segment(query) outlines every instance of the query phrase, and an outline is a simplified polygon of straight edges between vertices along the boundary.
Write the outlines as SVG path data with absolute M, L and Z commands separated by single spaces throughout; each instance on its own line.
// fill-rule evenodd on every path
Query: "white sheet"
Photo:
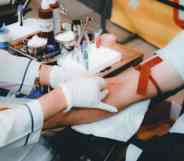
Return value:
M 84 134 L 91 134 L 100 137 L 108 138 L 116 140 L 121 141 L 127 142 L 138 130 L 140 126 L 141 125 L 148 108 L 150 101 L 151 100 L 147 100 L 131 105 L 130 107 L 114 116 L 94 123 L 89 124 L 85 124 L 76 126 L 73 126 L 72 129 Z
M 142 150 L 134 145 L 132 144 L 130 144 L 127 149 L 126 156 L 126 161 L 137 161 L 142 152 Z
M 179 117 L 170 130 L 170 133 L 175 133 L 184 134 L 184 113 L 183 115 Z

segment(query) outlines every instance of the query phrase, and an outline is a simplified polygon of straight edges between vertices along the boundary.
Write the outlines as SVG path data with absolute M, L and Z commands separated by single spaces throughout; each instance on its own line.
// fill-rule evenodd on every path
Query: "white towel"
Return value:
M 120 141 L 124 141 L 125 142 L 129 140 L 138 130 L 140 126 L 141 125 L 150 103 L 150 100 L 146 100 L 132 105 L 130 107 L 123 111 L 109 118 L 93 123 L 80 125 L 75 126 L 71 127 L 78 132 L 85 134 L 91 134 L 100 137 L 108 138 Z
M 143 151 L 141 151 L 143 150 L 139 148 L 132 144 L 130 144 L 127 149 L 126 156 L 126 161 L 137 161 Z

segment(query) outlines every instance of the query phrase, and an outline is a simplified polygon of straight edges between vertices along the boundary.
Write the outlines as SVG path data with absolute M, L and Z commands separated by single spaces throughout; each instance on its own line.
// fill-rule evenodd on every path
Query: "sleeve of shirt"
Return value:
M 43 126 L 43 114 L 42 109 L 40 103 L 36 100 L 28 103 L 29 104 L 21 105 L 16 108 L 10 109 L 3 111 L 0 112 L 0 132 L 1 130 L 0 137 L 0 148 L 8 146 L 12 148 L 13 147 L 18 147 L 38 142 L 39 138 L 40 138 L 41 130 Z
M 178 33 L 174 39 L 169 42 L 167 46 L 157 51 L 157 54 L 164 60 L 171 64 L 171 66 L 175 68 L 176 70 L 180 75 L 183 80 L 184 80 L 184 44 L 183 46 L 184 40 L 184 31 L 183 31 L 179 33 Z
M 34 85 L 36 79 L 39 75 L 38 73 L 40 65 L 41 64 L 33 60 L 27 59 L 29 58 L 15 56 L 10 54 L 6 51 L 2 50 L 0 50 L 0 75 L 1 73 L 0 82 L 0 88 L 2 88 L 10 90 L 14 92 L 20 92 L 18 93 L 28 94 L 30 93 Z

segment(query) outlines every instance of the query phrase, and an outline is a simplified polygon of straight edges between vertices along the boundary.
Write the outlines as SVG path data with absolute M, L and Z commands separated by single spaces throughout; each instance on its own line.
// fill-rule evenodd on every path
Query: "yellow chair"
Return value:
M 180 25 L 177 23 L 179 18 L 178 13 L 178 11 L 172 7 L 169 6 L 159 2 L 156 0 L 138 0 L 140 1 L 138 7 L 134 8 L 129 5 L 129 0 L 113 0 L 113 4 L 111 21 L 132 32 L 137 34 L 144 39 L 154 45 L 158 47 L 162 47 L 166 45 L 176 34 L 182 30 L 182 24 Z M 179 0 L 171 0 L 176 2 Z

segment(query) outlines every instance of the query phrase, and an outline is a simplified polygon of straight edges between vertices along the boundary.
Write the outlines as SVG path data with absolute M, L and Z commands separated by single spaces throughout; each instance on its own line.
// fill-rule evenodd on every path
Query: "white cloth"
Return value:
M 41 130 L 43 126 L 43 115 L 41 107 L 39 102 L 37 101 L 32 101 L 27 103 L 27 105 L 23 104 L 9 104 L 8 108 L 10 109 L 3 111 L 0 112 L 0 131 L 4 131 L 0 133 L 0 148 L 4 147 L 8 148 L 12 148 L 19 147 L 25 145 L 27 139 L 27 144 L 31 144 L 37 142 L 38 142 L 40 135 Z M 1 103 L 0 108 L 4 107 Z
M 10 108 L 10 113 L 12 114 L 7 116 L 7 114 L 0 112 L 0 119 L 2 118 L 1 115 L 5 115 L 6 120 L 1 120 L 1 124 L 0 126 L 3 126 L 3 133 L 5 131 L 8 137 L 7 140 L 3 141 L 4 142 L 4 146 L 0 148 L 0 152 L 1 160 L 6 161 L 53 161 L 54 156 L 55 158 L 55 153 L 51 147 L 51 146 L 47 145 L 46 141 L 42 138 L 40 138 L 42 126 L 43 126 L 43 115 L 39 102 L 33 100 L 25 99 L 15 99 L 17 98 L 5 99 L 4 97 L 0 97 L 0 107 L 6 107 Z M 33 133 L 30 133 L 30 136 L 27 142 L 28 145 L 25 146 L 26 138 L 27 140 L 26 136 L 30 131 L 31 125 L 30 114 L 28 110 L 26 108 L 25 103 L 27 103 L 31 110 L 33 115 L 33 122 L 35 126 L 34 131 Z M 12 127 L 11 131 L 9 131 L 5 128 L 4 127 L 7 127 Z M 12 120 L 16 120 L 13 123 Z M 1 135 L 0 139 L 2 139 Z M 12 118 L 10 119 L 7 118 Z
M 4 106 L 2 106 L 1 102 L 3 99 L 1 96 L 0 101 L 1 104 L 0 107 L 7 107 L 10 108 L 8 111 L 0 112 L 0 119 L 1 121 L 0 126 L 0 130 L 3 131 L 0 135 L 0 155 L 2 160 L 7 161 L 33 161 L 31 160 L 38 161 L 52 161 L 54 156 L 54 154 L 53 150 L 49 146 L 44 143 L 46 141 L 42 140 L 40 140 L 41 131 L 43 126 L 43 115 L 39 102 L 34 100 L 28 101 L 23 99 L 19 100 L 20 99 L 9 100 L 13 102 L 9 102 L 8 100 L 2 102 Z M 33 130 L 32 132 L 32 127 L 31 114 L 32 112 L 33 122 Z M 28 106 L 29 106 L 30 112 L 25 105 L 25 101 L 26 101 Z M 29 135 L 30 133 L 29 138 L 28 137 L 28 133 Z M 27 141 L 27 145 L 25 144 Z
M 142 152 L 142 150 L 136 146 L 132 144 L 130 144 L 127 149 L 126 156 L 126 157 L 125 161 L 136 161 L 138 159 Z
M 38 76 L 40 74 L 38 74 L 40 63 L 39 63 L 35 61 L 30 62 L 30 60 L 26 58 L 14 56 L 10 54 L 6 51 L 4 50 L 0 50 L 0 75 L 1 73 L 0 82 L 0 88 L 8 89 L 12 91 L 13 92 L 17 92 L 20 88 L 20 92 L 24 94 L 29 94 L 31 91 L 33 87 L 35 80 Z M 21 86 L 22 82 L 23 84 L 22 89 Z M 25 74 L 25 78 L 24 76 Z
M 150 100 L 148 100 L 133 105 L 125 110 L 114 116 L 98 122 L 84 125 L 73 126 L 72 128 L 77 131 L 84 134 L 92 134 L 99 137 L 103 137 L 126 142 L 136 133 L 141 125 L 148 108 L 149 103 L 150 105 Z M 139 148 L 133 145 L 129 145 L 127 150 L 126 157 L 126 161 L 137 161 L 142 152 L 143 151 Z
M 170 133 L 175 133 L 184 134 L 184 113 L 183 115 L 179 117 L 170 130 Z
M 43 126 L 43 116 L 39 102 L 33 100 L 25 99 L 19 99 L 13 98 L 9 100 L 10 99 L 5 99 L 4 97 L 0 97 L 0 107 L 6 107 L 10 108 L 12 114 L 12 115 L 8 115 L 4 113 L 0 112 L 0 119 L 3 118 L 1 115 L 5 115 L 6 120 L 1 120 L 0 128 L 3 127 L 3 132 L 7 132 L 6 133 L 8 137 L 5 141 L 0 140 L 0 142 L 4 142 L 4 146 L 0 148 L 0 160 L 7 161 L 52 161 L 55 156 L 55 152 L 47 143 L 43 138 L 40 138 L 42 126 Z M 27 103 L 31 110 L 33 115 L 34 125 L 35 125 L 34 132 L 30 134 L 30 136 L 27 142 L 28 145 L 25 146 L 26 138 L 26 136 L 30 130 L 31 125 L 30 114 L 28 110 L 25 109 L 28 108 L 24 106 L 25 102 Z M 12 124 L 12 128 L 10 132 L 5 127 L 11 127 Z M 16 120 L 13 123 L 12 120 Z M 12 119 L 12 116 L 13 115 L 14 116 Z M 1 135 L 0 139 L 2 139 Z M 8 143 L 13 142 L 10 144 Z M 15 112 L 18 111 L 20 112 Z
M 184 52 L 183 54 L 184 48 L 184 44 L 183 46 L 184 38 L 184 31 L 183 31 L 179 33 L 178 33 L 174 39 L 170 41 L 168 45 L 165 47 L 161 49 L 156 52 L 162 59 L 170 63 L 176 70 L 180 75 L 184 81 Z
M 35 100 L 23 99 L 8 98 L 0 97 L 0 109 L 4 107 L 9 109 L 5 111 L 0 111 L 0 160 L 5 161 L 52 161 L 54 156 L 52 149 L 48 146 L 42 140 L 41 142 L 40 137 L 43 125 L 43 114 L 42 109 L 39 102 Z M 8 85 L 10 90 L 15 91 L 19 88 L 22 81 L 23 76 L 25 72 L 25 69 L 28 64 L 29 60 L 26 58 L 18 57 L 10 55 L 9 53 L 3 50 L 0 50 L 0 82 L 0 86 L 3 87 Z M 21 93 L 28 94 L 31 90 L 33 88 L 36 77 L 38 77 L 38 69 L 40 64 L 34 61 L 32 61 L 29 66 L 22 88 Z
M 71 61 L 75 61 L 80 64 L 86 68 L 86 62 L 88 65 L 88 69 L 87 71 L 92 74 L 98 74 L 107 68 L 111 67 L 113 64 L 117 63 L 123 59 L 123 55 L 126 55 L 118 52 L 118 51 L 105 47 L 96 48 L 96 45 L 93 43 L 87 46 L 86 50 L 88 54 L 88 61 L 85 60 L 82 53 L 81 52 L 80 48 L 77 48 L 71 52 L 71 54 L 64 57 L 62 55 L 60 58 L 59 56 L 57 61 L 58 65 L 63 66 L 67 64 L 68 62 L 70 65 L 70 60 L 72 64 L 73 62 Z
M 130 106 L 130 107 L 123 111 L 111 117 L 94 123 L 86 124 L 75 126 L 71 127 L 75 130 L 81 133 L 86 134 L 92 134 L 99 137 L 103 137 L 125 142 L 129 140 L 138 130 L 144 118 L 144 116 L 147 111 L 150 100 L 145 100 L 147 101 L 140 102 Z

